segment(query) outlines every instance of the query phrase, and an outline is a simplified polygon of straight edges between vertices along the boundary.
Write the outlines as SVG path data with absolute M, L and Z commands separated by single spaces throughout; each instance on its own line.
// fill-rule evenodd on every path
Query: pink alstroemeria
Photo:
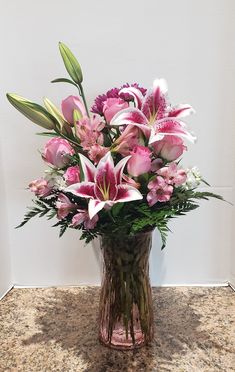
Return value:
M 98 215 L 95 215 L 91 220 L 90 218 L 87 210 L 78 210 L 80 209 L 76 210 L 80 213 L 75 214 L 72 219 L 72 226 L 74 227 L 78 226 L 83 223 L 86 230 L 87 229 L 94 229 L 99 219 Z
M 112 119 L 110 125 L 131 125 L 138 126 L 143 132 L 146 137 L 149 138 L 149 144 L 153 143 L 160 140 L 169 135 L 185 138 L 192 142 L 195 142 L 195 137 L 185 129 L 185 124 L 179 119 L 194 112 L 193 108 L 190 105 L 186 104 L 179 105 L 172 108 L 168 106 L 166 95 L 167 93 L 167 85 L 165 79 L 156 79 L 153 84 L 153 88 L 148 91 L 144 98 L 140 91 L 133 87 L 125 88 L 120 91 L 120 93 L 128 93 L 133 96 L 135 104 L 135 108 L 127 108 L 117 113 Z
M 77 206 L 71 202 L 67 196 L 62 193 L 60 193 L 56 202 L 57 215 L 58 219 L 63 219 L 72 211 L 77 208 Z
M 49 184 L 47 180 L 43 178 L 39 178 L 41 179 L 36 179 L 30 182 L 29 187 L 30 191 L 34 193 L 37 196 L 41 197 L 45 197 L 49 195 L 52 189 L 52 188 Z
M 102 209 L 106 206 L 111 206 L 119 202 L 127 202 L 135 200 L 139 200 L 143 198 L 142 194 L 135 188 L 127 184 L 122 183 L 122 176 L 124 168 L 130 156 L 123 158 L 115 167 L 110 151 L 99 161 L 97 168 L 86 157 L 81 154 L 80 155 L 81 164 L 84 176 L 84 182 L 78 183 L 70 186 L 64 191 L 70 192 L 79 197 L 89 198 L 88 211 L 90 219 L 91 219 Z
M 76 110 L 79 114 L 82 117 L 86 117 L 87 115 L 85 107 L 81 100 L 78 96 L 73 96 L 71 95 L 62 101 L 62 102 L 61 106 L 64 117 L 69 123 L 74 124 L 74 111 Z
M 82 146 L 85 150 L 89 150 L 91 147 L 97 143 L 101 145 L 103 144 L 103 135 L 101 132 L 105 125 L 101 118 L 94 114 L 91 118 L 86 117 L 81 119 L 76 122 L 75 126 L 76 134 L 80 140 Z
M 157 173 L 158 175 L 163 177 L 168 184 L 174 185 L 178 186 L 182 184 L 186 181 L 187 177 L 185 170 L 178 168 L 177 164 L 173 162 L 169 164 L 169 166 L 164 167 L 158 170 Z
M 101 159 L 109 150 L 109 148 L 107 147 L 102 146 L 96 143 L 97 144 L 92 145 L 89 150 L 88 152 L 89 158 L 95 163 L 93 164 L 98 164 L 98 163 Z
M 167 184 L 163 177 L 159 176 L 155 176 L 157 177 L 153 180 L 148 183 L 148 188 L 150 191 L 147 195 L 147 200 L 149 205 L 152 206 L 157 202 L 165 202 L 169 201 L 171 196 L 173 192 L 173 186 Z

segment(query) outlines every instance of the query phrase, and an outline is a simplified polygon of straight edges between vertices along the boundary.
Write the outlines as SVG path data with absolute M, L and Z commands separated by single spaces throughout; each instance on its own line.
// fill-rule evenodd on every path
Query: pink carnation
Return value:
M 104 94 L 97 96 L 95 100 L 94 104 L 91 109 L 92 112 L 98 114 L 102 116 L 104 115 L 103 111 L 103 107 L 105 102 L 109 98 L 121 98 L 126 101 L 132 101 L 134 97 L 127 93 L 123 93 L 119 94 L 120 90 L 124 88 L 133 87 L 137 89 L 145 96 L 145 95 L 147 91 L 145 88 L 140 87 L 137 83 L 131 84 L 125 83 L 127 84 L 125 84 L 119 88 L 113 88 L 108 91 Z

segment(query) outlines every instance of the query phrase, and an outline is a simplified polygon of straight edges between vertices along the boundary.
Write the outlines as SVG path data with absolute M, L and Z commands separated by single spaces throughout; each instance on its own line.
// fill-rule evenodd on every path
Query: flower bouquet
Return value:
M 71 95 L 62 101 L 61 112 L 48 98 L 44 99 L 44 107 L 15 94 L 6 94 L 10 103 L 30 120 L 45 129 L 40 135 L 51 137 L 46 143 L 42 155 L 42 159 L 48 167 L 43 176 L 29 183 L 29 189 L 35 194 L 34 206 L 30 208 L 19 228 L 35 216 L 47 216 L 48 220 L 56 216 L 57 220 L 54 226 L 60 227 L 60 237 L 69 228 L 81 230 L 80 239 L 84 239 L 87 243 L 99 236 L 104 260 L 104 273 L 101 290 L 99 318 L 99 338 L 102 343 L 111 347 L 124 349 L 137 347 L 151 342 L 153 335 L 153 318 L 151 292 L 149 280 L 148 261 L 151 244 L 152 229 L 157 228 L 161 235 L 163 248 L 165 247 L 169 221 L 199 207 L 197 200 L 211 197 L 222 199 L 222 197 L 207 191 L 203 192 L 196 189 L 204 181 L 197 168 L 183 169 L 180 164 L 181 156 L 187 149 L 186 141 L 195 142 L 195 137 L 187 128 L 182 119 L 195 111 L 189 104 L 170 105 L 167 94 L 167 85 L 164 79 L 155 79 L 152 87 L 148 90 L 136 83 L 123 85 L 119 88 L 112 88 L 106 93 L 98 96 L 89 111 L 83 88 L 83 77 L 80 65 L 68 47 L 64 43 L 59 43 L 60 52 L 66 69 L 70 77 L 55 79 L 52 83 L 67 83 L 78 90 L 79 96 Z

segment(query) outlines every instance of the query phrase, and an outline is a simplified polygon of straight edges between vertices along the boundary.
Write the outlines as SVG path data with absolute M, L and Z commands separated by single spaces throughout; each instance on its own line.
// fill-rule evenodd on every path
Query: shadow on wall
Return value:
M 38 306 L 35 321 L 38 331 L 31 337 L 23 341 L 25 348 L 29 345 L 42 343 L 46 347 L 50 347 L 51 342 L 58 344 L 63 349 L 69 352 L 74 358 L 79 357 L 85 364 L 89 366 L 88 371 L 130 371 L 134 370 L 139 371 L 153 371 L 156 367 L 163 366 L 169 366 L 174 363 L 174 358 L 185 355 L 189 349 L 194 350 L 202 344 L 208 339 L 208 333 L 199 329 L 200 324 L 200 317 L 190 306 L 190 297 L 179 291 L 175 292 L 174 288 L 153 288 L 155 320 L 155 339 L 151 346 L 135 351 L 121 352 L 109 349 L 99 344 L 97 337 L 97 315 L 99 295 L 99 289 L 90 287 L 85 289 L 78 289 L 54 290 L 43 300 L 43 304 Z M 208 344 L 208 348 L 213 346 Z

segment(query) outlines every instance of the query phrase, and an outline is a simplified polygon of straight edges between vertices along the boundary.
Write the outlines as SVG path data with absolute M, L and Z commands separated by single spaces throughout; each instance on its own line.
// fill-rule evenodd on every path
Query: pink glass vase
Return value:
M 103 276 L 100 299 L 99 312 L 99 339 L 101 343 L 112 348 L 119 349 L 132 349 L 140 347 L 149 343 L 153 337 L 153 314 L 151 288 L 149 277 L 149 256 L 151 248 L 152 236 L 152 231 L 137 234 L 133 236 L 113 235 L 109 236 L 104 234 L 101 238 L 101 250 L 103 254 Z

